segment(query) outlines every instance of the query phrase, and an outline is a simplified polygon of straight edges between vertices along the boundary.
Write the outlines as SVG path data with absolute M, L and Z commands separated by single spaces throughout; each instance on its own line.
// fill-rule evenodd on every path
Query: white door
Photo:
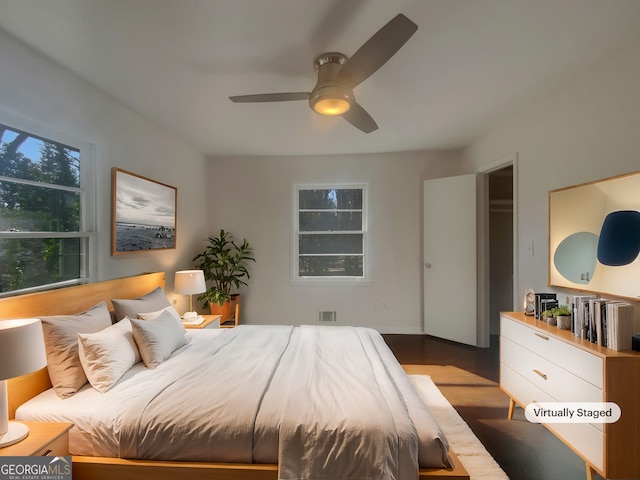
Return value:
M 470 345 L 477 346 L 477 251 L 476 174 L 465 175 L 424 181 L 424 323 L 425 333 L 438 337 Z

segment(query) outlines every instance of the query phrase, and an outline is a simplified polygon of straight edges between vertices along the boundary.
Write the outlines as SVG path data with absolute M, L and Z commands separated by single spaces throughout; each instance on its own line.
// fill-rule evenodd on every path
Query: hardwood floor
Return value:
M 430 375 L 443 393 L 506 473 L 511 480 L 586 480 L 585 463 L 563 443 L 541 425 L 528 422 L 521 408 L 517 408 L 512 421 L 507 420 L 508 398 L 499 388 L 499 352 L 498 337 L 492 338 L 492 346 L 488 349 L 477 348 L 424 335 L 384 335 L 385 340 L 400 362 L 409 373 Z M 603 478 L 596 474 L 592 480 L 599 480 Z

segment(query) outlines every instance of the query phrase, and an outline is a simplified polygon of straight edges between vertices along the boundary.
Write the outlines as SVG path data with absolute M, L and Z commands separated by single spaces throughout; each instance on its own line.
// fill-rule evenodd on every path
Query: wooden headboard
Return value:
M 149 292 L 158 286 L 165 287 L 165 272 L 157 272 L 105 281 L 68 287 L 59 289 L 4 298 L 0 299 L 0 320 L 24 318 L 37 318 L 41 316 L 75 314 L 82 312 L 103 301 L 107 302 L 109 310 L 113 310 L 111 299 L 136 298 Z M 52 386 L 46 368 L 37 372 L 8 380 L 8 389 L 9 418 L 14 418 L 16 407 Z

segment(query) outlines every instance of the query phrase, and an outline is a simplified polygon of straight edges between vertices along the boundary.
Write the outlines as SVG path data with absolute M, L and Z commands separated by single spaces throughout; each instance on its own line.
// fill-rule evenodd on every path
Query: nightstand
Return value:
M 201 323 L 196 325 L 194 324 L 184 324 L 185 328 L 190 329 L 203 329 L 220 328 L 220 323 L 221 315 L 201 315 L 205 320 Z
M 0 449 L 0 456 L 69 456 L 69 430 L 73 427 L 72 423 L 31 422 L 25 421 L 21 422 L 29 427 L 29 435 L 23 440 L 15 444 Z

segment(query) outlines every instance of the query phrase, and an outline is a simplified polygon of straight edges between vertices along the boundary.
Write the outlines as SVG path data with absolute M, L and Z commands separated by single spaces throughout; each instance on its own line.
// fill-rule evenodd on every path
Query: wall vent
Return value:
M 336 323 L 336 311 L 319 311 L 318 319 L 318 323 L 321 324 L 329 324 Z

